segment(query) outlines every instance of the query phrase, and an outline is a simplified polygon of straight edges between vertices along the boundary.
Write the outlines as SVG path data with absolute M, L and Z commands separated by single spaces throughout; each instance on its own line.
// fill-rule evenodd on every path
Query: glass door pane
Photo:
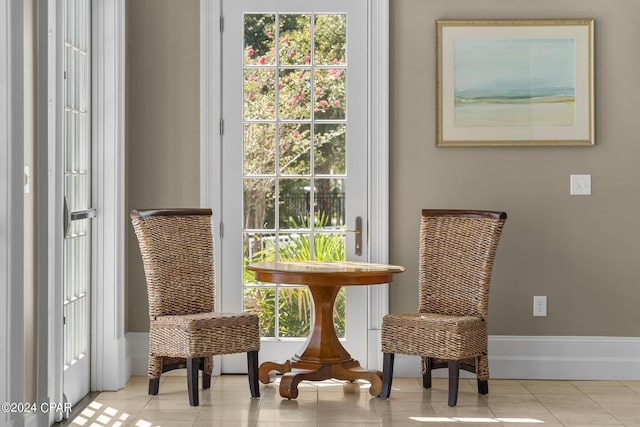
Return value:
M 223 275 L 221 300 L 222 310 L 243 310 L 259 314 L 262 338 L 261 360 L 276 360 L 289 357 L 301 347 L 309 333 L 314 309 L 306 286 L 258 283 L 246 268 L 249 262 L 273 260 L 367 260 L 368 251 L 356 256 L 354 235 L 346 230 L 354 227 L 356 216 L 367 219 L 367 110 L 367 4 L 365 0 L 330 0 L 301 2 L 297 0 L 237 0 L 223 3 L 224 16 L 222 86 L 224 130 L 222 145 L 221 225 L 224 229 L 220 263 Z M 335 311 L 336 328 L 345 348 L 365 365 L 367 343 L 366 290 L 346 287 L 339 295 Z M 247 366 L 241 357 L 224 356 L 222 372 L 239 372 Z
M 298 260 L 345 261 L 346 212 L 344 202 L 347 183 L 346 168 L 346 147 L 347 108 L 346 91 L 347 69 L 346 45 L 347 37 L 346 14 L 286 13 L 248 13 L 244 15 L 243 108 L 243 195 L 244 208 L 243 239 L 244 265 L 257 261 Z M 302 287 L 254 283 L 251 273 L 244 271 L 244 310 L 260 315 L 262 336 L 276 340 L 307 337 L 310 329 L 311 305 L 308 290 Z M 345 289 L 338 296 L 335 316 L 338 323 L 343 325 L 345 317 Z M 344 338 L 344 327 L 339 331 Z

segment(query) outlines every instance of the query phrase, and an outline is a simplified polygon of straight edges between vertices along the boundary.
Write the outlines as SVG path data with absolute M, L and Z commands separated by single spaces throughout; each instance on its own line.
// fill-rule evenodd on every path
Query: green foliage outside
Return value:
M 280 260 L 292 261 L 311 260 L 311 240 L 313 240 L 313 259 L 319 261 L 345 261 L 345 246 L 343 233 L 322 232 L 314 234 L 313 238 L 307 233 L 294 234 L 286 241 L 280 244 L 278 256 Z M 304 337 L 308 335 L 310 329 L 311 313 L 311 302 L 309 293 L 306 288 L 299 288 L 281 287 L 279 296 L 278 307 L 280 315 L 279 322 L 279 337 Z M 274 288 L 252 287 L 244 290 L 245 311 L 258 314 L 260 318 L 261 337 L 271 337 L 275 336 L 276 297 Z M 346 295 L 344 287 L 337 296 L 334 308 L 334 323 L 338 337 L 345 337 L 345 313 Z M 251 262 L 258 262 L 275 261 L 276 257 L 275 245 L 267 245 L 262 251 L 255 253 L 251 259 L 245 257 L 245 266 Z M 245 269 L 245 283 L 255 283 L 253 273 Z M 320 223 L 327 221 L 320 218 L 316 222 Z

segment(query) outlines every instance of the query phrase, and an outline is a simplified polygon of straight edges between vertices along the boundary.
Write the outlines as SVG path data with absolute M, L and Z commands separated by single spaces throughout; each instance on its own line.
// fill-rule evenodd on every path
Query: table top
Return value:
M 275 262 L 253 263 L 247 266 L 247 269 L 255 272 L 257 280 L 274 283 L 314 285 L 364 285 L 390 283 L 394 274 L 404 272 L 404 267 L 395 265 L 355 262 L 287 261 Z

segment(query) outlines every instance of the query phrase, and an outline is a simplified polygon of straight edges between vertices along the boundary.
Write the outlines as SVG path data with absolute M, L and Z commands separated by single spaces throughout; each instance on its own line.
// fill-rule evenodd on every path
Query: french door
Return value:
M 367 230 L 368 216 L 368 178 L 367 0 L 336 1 L 252 0 L 223 1 L 224 31 L 222 35 L 222 101 L 221 200 L 220 227 L 224 237 L 220 239 L 221 293 L 221 310 L 254 312 L 259 315 L 262 341 L 260 360 L 283 360 L 293 355 L 303 344 L 313 320 L 313 307 L 305 284 L 289 285 L 258 283 L 245 267 L 250 262 L 272 260 L 368 260 Z M 367 363 L 367 290 L 363 287 L 346 287 L 338 297 L 334 317 L 337 332 L 348 351 L 366 367 Z M 222 372 L 239 372 L 247 369 L 242 356 L 224 356 Z
M 65 0 L 62 5 L 63 11 L 63 94 L 64 104 L 62 133 L 64 157 L 64 224 L 59 225 L 64 228 L 63 257 L 63 367 L 63 389 L 66 401 L 74 405 L 88 393 L 90 388 L 90 313 L 91 303 L 90 294 L 92 273 L 91 269 L 92 225 L 90 218 L 95 217 L 95 211 L 92 207 L 92 151 L 90 114 L 91 98 L 91 24 L 91 0 Z

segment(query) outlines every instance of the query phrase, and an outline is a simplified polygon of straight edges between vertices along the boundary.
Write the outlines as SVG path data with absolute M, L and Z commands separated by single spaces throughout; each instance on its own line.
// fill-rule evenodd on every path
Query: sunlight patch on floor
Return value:
M 544 421 L 531 418 L 497 418 L 475 417 L 409 417 L 411 420 L 420 422 L 431 423 L 455 422 L 470 423 L 544 423 Z

